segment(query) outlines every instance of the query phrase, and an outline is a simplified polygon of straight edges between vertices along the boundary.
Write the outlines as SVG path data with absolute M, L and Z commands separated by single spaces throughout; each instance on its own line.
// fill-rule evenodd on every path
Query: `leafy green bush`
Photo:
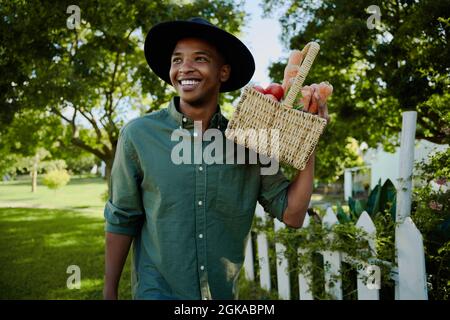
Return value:
M 312 294 L 315 299 L 331 299 L 335 298 L 324 292 L 324 275 L 325 269 L 320 252 L 327 251 L 337 251 L 346 254 L 349 259 L 359 262 L 355 265 L 343 263 L 340 274 L 333 275 L 331 286 L 341 279 L 344 294 L 343 299 L 357 299 L 356 290 L 356 273 L 362 266 L 361 261 L 369 261 L 379 267 L 381 272 L 381 299 L 394 299 L 393 283 L 390 277 L 390 267 L 381 261 L 395 262 L 395 221 L 396 189 L 391 181 L 387 180 L 382 186 L 381 182 L 371 191 L 367 199 L 354 200 L 350 198 L 348 204 L 348 212 L 338 203 L 336 210 L 339 223 L 334 225 L 330 228 L 323 226 L 321 218 L 325 215 L 325 211 L 315 212 L 312 208 L 308 210 L 311 218 L 309 226 L 298 229 L 285 228 L 275 232 L 270 218 L 263 223 L 259 217 L 255 219 L 253 231 L 263 232 L 267 235 L 269 243 L 276 242 L 282 243 L 286 248 L 285 255 L 289 262 L 289 270 L 291 274 L 291 281 L 293 292 L 298 291 L 298 283 L 296 279 L 299 272 L 309 276 L 312 280 L 311 287 Z M 364 210 L 369 214 L 376 227 L 375 243 L 376 247 L 376 255 L 370 247 L 367 233 L 355 225 Z M 273 261 L 274 252 L 269 252 L 269 255 Z M 302 254 L 298 254 L 298 249 L 302 249 Z
M 98 158 L 97 158 L 93 155 L 92 154 L 80 153 L 80 155 L 76 157 L 71 157 L 66 159 L 66 161 L 68 165 L 68 167 L 73 173 L 78 174 L 89 174 L 92 168 L 95 164 L 98 164 Z
M 449 186 L 450 176 L 450 148 L 445 151 L 436 153 L 427 161 L 420 162 L 416 167 L 420 184 L 414 190 L 411 217 L 422 234 L 424 243 L 425 253 L 426 271 L 428 278 L 429 289 L 428 294 L 430 300 L 450 300 L 450 190 Z
M 47 186 L 48 188 L 53 189 L 57 189 L 66 185 L 70 180 L 70 176 L 69 174 L 66 170 L 62 169 L 63 170 L 53 170 L 46 173 L 43 178 L 43 184 Z
M 109 191 L 107 188 L 105 191 L 101 193 L 100 198 L 102 202 L 107 202 L 109 199 Z
M 360 199 L 356 200 L 351 197 L 348 200 L 349 213 L 345 212 L 340 203 L 337 206 L 337 217 L 340 223 L 346 223 L 351 221 L 356 223 L 363 211 L 366 211 L 371 217 L 373 221 L 377 215 L 385 213 L 390 214 L 392 221 L 395 222 L 396 216 L 396 188 L 390 179 L 387 179 L 383 185 L 381 185 L 381 178 L 377 185 L 370 193 L 367 199 Z

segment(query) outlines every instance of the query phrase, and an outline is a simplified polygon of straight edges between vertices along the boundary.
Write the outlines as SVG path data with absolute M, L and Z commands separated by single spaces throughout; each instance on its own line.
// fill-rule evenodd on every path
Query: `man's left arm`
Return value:
M 289 185 L 287 193 L 288 204 L 283 214 L 283 221 L 287 226 L 295 228 L 300 228 L 303 224 L 304 219 L 308 208 L 313 190 L 314 171 L 315 151 L 314 151 L 311 156 L 304 169 L 298 172 L 296 176 Z
M 313 189 L 315 153 L 315 150 L 314 150 L 304 170 L 298 172 L 295 178 L 290 184 L 288 188 L 288 204 L 283 214 L 283 222 L 290 227 L 299 228 L 302 226 L 310 201 Z M 328 84 L 324 84 L 326 93 L 325 91 L 322 96 L 319 89 L 311 91 L 311 103 L 318 105 L 318 116 L 326 120 L 328 125 L 330 118 L 328 114 L 328 109 L 326 101 L 333 91 L 333 87 Z M 309 104 L 309 98 L 304 103 L 308 106 Z M 308 107 L 304 108 L 304 110 L 308 111 Z

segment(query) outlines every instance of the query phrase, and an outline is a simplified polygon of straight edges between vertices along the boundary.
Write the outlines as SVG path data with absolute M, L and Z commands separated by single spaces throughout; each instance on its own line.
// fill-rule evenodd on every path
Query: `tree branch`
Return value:
M 80 139 L 81 138 L 72 137 L 71 142 L 75 145 L 95 155 L 99 158 L 106 162 L 108 159 L 108 155 L 104 153 L 101 152 L 101 151 L 90 146 Z
M 94 117 L 90 111 L 88 111 L 88 112 L 91 117 L 90 117 L 79 108 L 78 110 L 83 116 L 85 118 L 90 122 L 93 127 L 95 132 L 96 132 L 97 137 L 97 141 L 100 145 L 101 144 L 102 134 L 100 129 L 94 118 Z

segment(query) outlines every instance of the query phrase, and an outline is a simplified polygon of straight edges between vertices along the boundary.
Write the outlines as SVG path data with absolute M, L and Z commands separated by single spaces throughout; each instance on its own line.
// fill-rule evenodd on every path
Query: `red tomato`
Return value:
M 273 83 L 269 85 L 266 90 L 265 90 L 267 94 L 271 94 L 276 97 L 276 98 L 279 102 L 284 96 L 284 92 L 283 88 L 280 84 L 274 83 Z
M 258 85 L 254 85 L 256 86 L 253 86 L 253 89 L 263 94 L 267 93 L 266 92 L 264 88 Z

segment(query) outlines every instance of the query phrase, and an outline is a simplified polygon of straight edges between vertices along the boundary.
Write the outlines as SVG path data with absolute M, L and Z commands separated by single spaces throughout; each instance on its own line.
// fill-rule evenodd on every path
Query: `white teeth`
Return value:
M 195 80 L 181 80 L 181 85 L 194 85 L 199 83 L 201 81 Z

